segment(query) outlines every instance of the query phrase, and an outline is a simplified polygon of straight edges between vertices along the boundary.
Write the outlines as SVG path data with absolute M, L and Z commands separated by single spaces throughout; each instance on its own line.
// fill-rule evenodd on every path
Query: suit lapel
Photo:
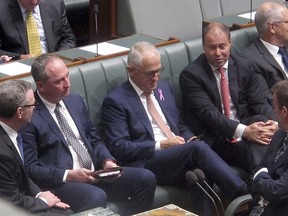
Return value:
M 269 51 L 260 40 L 260 39 L 256 41 L 255 45 L 259 51 L 259 53 L 263 55 L 263 56 L 271 65 L 277 69 L 277 73 L 284 79 L 287 78 L 287 77 L 285 73 L 280 66 L 273 56 L 271 54 Z
M 238 71 L 234 61 L 231 57 L 229 60 L 228 70 L 229 86 L 230 96 L 234 106 L 235 106 L 236 110 L 238 110 L 238 84 L 237 80 Z
M 273 161 L 273 170 L 278 169 L 276 168 L 280 166 L 287 161 L 288 155 L 288 150 L 285 151 L 279 158 L 276 162 L 274 162 L 275 158 L 275 157 L 285 138 L 286 134 L 283 130 L 280 135 L 274 138 L 275 142 L 273 142 L 273 151 L 271 155 L 271 158 L 269 158 L 269 161 Z
M 36 108 L 39 114 L 48 124 L 51 129 L 61 140 L 68 148 L 67 143 L 63 135 L 63 134 L 55 121 L 49 111 L 40 98 L 37 93 L 35 93 L 35 97 L 36 99 L 39 104 Z
M 21 10 L 19 5 L 17 1 L 15 0 L 11 0 L 9 1 L 10 3 L 9 7 L 10 11 L 10 14 L 12 18 L 14 23 L 15 23 L 16 28 L 19 35 L 19 37 L 22 42 L 22 44 L 27 54 L 28 53 L 29 53 L 28 47 L 28 43 L 26 27 L 24 22 L 23 19 Z
M 45 34 L 47 45 L 47 49 L 49 53 L 52 49 L 51 50 L 51 45 L 47 42 L 54 41 L 53 34 L 52 34 L 54 30 L 53 25 L 54 19 L 51 17 L 53 17 L 50 13 L 50 11 L 48 6 L 49 5 L 45 3 L 47 2 L 42 0 L 39 5 L 41 16 L 43 26 Z
M 23 170 L 25 170 L 23 162 L 17 150 L 12 141 L 4 129 L 0 126 L 0 137 L 2 137 L 4 141 L 11 150 L 16 158 L 18 162 L 21 166 Z
M 125 92 L 127 96 L 128 101 L 131 105 L 132 108 L 136 115 L 142 123 L 151 136 L 152 137 L 154 138 L 154 135 L 152 127 L 148 117 L 141 101 L 139 97 L 136 92 L 128 80 L 124 85 Z

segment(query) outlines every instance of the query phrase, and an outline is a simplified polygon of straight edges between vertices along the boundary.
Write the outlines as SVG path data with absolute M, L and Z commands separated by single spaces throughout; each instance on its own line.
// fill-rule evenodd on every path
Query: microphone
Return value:
M 98 14 L 99 10 L 98 8 L 98 4 L 94 4 L 93 7 L 94 14 L 95 20 L 95 32 L 96 36 L 98 39 Z M 97 42 L 96 43 L 96 58 L 98 55 L 98 42 Z M 96 38 L 96 42 L 97 40 Z
M 207 195 L 212 202 L 214 206 L 216 213 L 217 216 L 220 216 L 219 211 L 216 204 L 214 199 L 212 197 L 198 182 L 198 178 L 195 173 L 191 171 L 187 171 L 185 175 L 186 180 L 190 183 L 193 184 L 197 184 L 200 189 Z
M 216 200 L 218 210 L 220 214 L 224 216 L 225 214 L 225 213 L 222 201 L 221 200 L 217 193 L 214 191 L 206 181 L 205 178 L 206 180 L 204 172 L 200 169 L 195 169 L 194 172 L 198 179 L 200 183 L 201 185 L 201 183 L 205 185 L 207 187 L 210 192 L 209 194 L 213 194 L 211 195 L 214 196 L 215 202 Z
M 250 19 L 249 23 L 252 23 L 253 22 L 252 19 L 253 3 L 253 0 L 250 0 Z

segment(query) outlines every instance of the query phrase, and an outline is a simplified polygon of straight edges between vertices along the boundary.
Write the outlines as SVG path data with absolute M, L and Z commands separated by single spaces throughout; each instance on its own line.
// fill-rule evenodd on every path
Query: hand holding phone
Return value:
M 99 170 L 94 172 L 93 175 L 96 178 L 109 178 L 118 176 L 122 171 L 122 167 L 115 167 L 106 169 Z

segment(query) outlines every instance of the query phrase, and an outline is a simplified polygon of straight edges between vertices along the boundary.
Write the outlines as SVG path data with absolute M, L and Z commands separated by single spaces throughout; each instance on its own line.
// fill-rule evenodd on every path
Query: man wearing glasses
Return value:
M 277 82 L 281 80 L 287 79 L 288 73 L 288 62 L 287 49 L 286 45 L 288 41 L 288 10 L 285 6 L 275 2 L 267 2 L 262 4 L 256 12 L 255 21 L 256 27 L 260 37 L 243 52 L 243 56 L 248 59 L 251 63 L 255 71 L 256 72 L 262 75 L 260 78 L 264 78 L 268 86 L 267 89 L 271 89 L 273 85 Z M 266 92 L 269 97 L 269 101 L 272 105 L 272 96 L 270 92 Z
M 121 165 L 147 168 L 155 174 L 159 185 L 167 185 L 186 186 L 185 175 L 186 171 L 195 169 L 197 167 L 202 169 L 212 181 L 216 183 L 223 192 L 231 199 L 244 192 L 246 187 L 245 183 L 236 175 L 232 172 L 229 166 L 205 143 L 197 140 L 197 138 L 181 120 L 177 109 L 172 91 L 169 85 L 159 80 L 160 74 L 163 70 L 161 63 L 161 57 L 157 49 L 152 45 L 146 42 L 139 42 L 132 47 L 128 55 L 128 65 L 127 70 L 129 74 L 129 80 L 108 95 L 104 100 L 102 110 L 102 122 L 108 148 L 120 163 Z M 196 206 L 208 209 L 201 201 L 198 196 L 198 201 L 194 202 Z M 210 215 L 206 211 L 201 215 Z
M 21 136 L 18 132 L 21 127 L 31 120 L 32 114 L 34 109 L 37 104 L 35 103 L 34 94 L 30 83 L 20 80 L 10 80 L 0 84 L 0 143 L 1 147 L 0 158 L 0 180 L 1 184 L 0 189 L 0 196 L 17 206 L 33 213 L 39 213 L 42 215 L 69 215 L 73 212 L 68 209 L 70 206 L 60 201 L 60 199 L 49 191 L 41 192 L 40 188 L 27 176 L 23 161 L 24 161 L 23 148 Z

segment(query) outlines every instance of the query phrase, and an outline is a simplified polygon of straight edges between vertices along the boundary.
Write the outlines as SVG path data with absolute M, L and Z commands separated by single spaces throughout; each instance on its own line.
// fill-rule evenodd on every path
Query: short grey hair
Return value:
M 284 106 L 288 108 L 288 80 L 282 80 L 278 82 L 271 88 L 272 94 L 274 94 L 275 95 L 278 101 L 278 105 L 281 107 Z
M 31 69 L 32 76 L 36 84 L 38 82 L 45 83 L 49 79 L 48 72 L 46 69 L 47 64 L 52 61 L 55 60 L 61 60 L 61 58 L 55 54 L 51 53 L 47 54 L 43 54 L 36 58 L 33 63 Z
M 133 67 L 142 66 L 142 60 L 145 53 L 153 53 L 157 55 L 161 55 L 160 54 L 156 47 L 148 42 L 142 41 L 144 42 L 139 42 L 133 45 L 130 50 L 127 61 L 128 66 Z
M 13 116 L 18 108 L 25 105 L 26 99 L 26 97 L 28 90 L 32 89 L 31 83 L 23 80 L 6 80 L 8 81 L 1 82 L 0 85 L 0 105 L 1 103 L 0 110 L 0 117 L 7 119 L 13 117 Z
M 283 17 L 280 11 L 281 9 L 286 8 L 285 6 L 275 2 L 268 2 L 270 3 L 266 3 L 270 7 L 261 7 L 256 11 L 255 18 L 255 24 L 259 35 L 261 36 L 268 31 L 268 24 L 273 21 L 277 21 L 282 20 Z

